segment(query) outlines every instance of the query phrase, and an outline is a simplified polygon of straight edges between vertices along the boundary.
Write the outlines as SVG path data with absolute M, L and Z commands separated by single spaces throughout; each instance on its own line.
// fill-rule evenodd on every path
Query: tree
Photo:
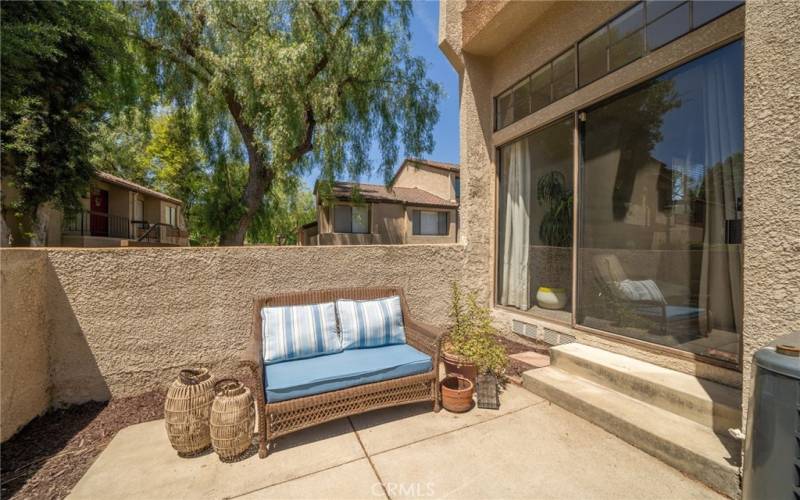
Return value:
M 50 202 L 68 212 L 80 209 L 80 195 L 85 194 L 93 169 L 86 156 L 95 126 L 102 116 L 138 99 L 136 65 L 131 64 L 124 45 L 125 19 L 108 3 L 82 2 L 39 2 L 21 1 L 0 3 L 2 43 L 1 50 L 0 86 L 2 145 L 0 152 L 3 169 L 3 219 L 15 237 L 15 244 L 42 243 L 46 228 L 38 216 L 44 204 Z M 9 199 L 9 183 L 16 193 L 13 201 Z
M 244 188 L 231 213 L 237 218 L 220 236 L 220 245 L 242 244 L 251 225 L 280 179 L 291 179 L 319 165 L 322 179 L 327 182 L 344 173 L 356 176 L 369 169 L 368 153 L 375 139 L 380 147 L 383 173 L 387 180 L 398 158 L 398 139 L 408 155 L 419 155 L 433 148 L 432 128 L 438 119 L 436 104 L 441 93 L 438 86 L 426 78 L 423 60 L 411 56 L 408 45 L 411 4 L 406 2 L 340 0 L 336 1 L 252 2 L 195 1 L 124 3 L 122 7 L 132 22 L 131 34 L 142 46 L 153 78 L 159 85 L 165 105 L 197 110 L 201 140 L 212 163 L 229 166 L 236 162 L 222 158 L 243 154 L 248 164 Z
M 221 234 L 237 220 L 238 204 L 246 184 L 247 164 L 242 158 L 232 158 L 226 155 L 208 159 L 196 135 L 197 120 L 195 112 L 161 110 L 142 125 L 139 114 L 128 117 L 121 115 L 101 125 L 95 137 L 90 158 L 96 168 L 140 183 L 180 199 L 184 202 L 183 215 L 188 225 L 192 245 L 213 245 L 218 243 Z M 314 197 L 294 178 L 277 180 L 273 186 L 269 199 L 255 216 L 245 239 L 250 243 L 291 244 L 296 243 L 296 231 L 299 226 L 315 219 Z

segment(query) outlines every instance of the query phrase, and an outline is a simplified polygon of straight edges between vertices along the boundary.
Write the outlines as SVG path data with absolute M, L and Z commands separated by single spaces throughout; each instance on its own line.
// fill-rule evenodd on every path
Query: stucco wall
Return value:
M 286 291 L 350 286 L 397 285 L 405 288 L 413 317 L 434 324 L 446 324 L 450 283 L 462 273 L 464 247 L 457 245 L 407 245 L 397 246 L 78 249 L 2 249 L 2 364 L 3 438 L 48 406 L 132 395 L 168 385 L 182 365 L 201 364 L 212 366 L 218 374 L 233 373 L 237 353 L 244 348 L 250 334 L 252 297 Z
M 5 441 L 27 422 L 47 409 L 50 401 L 46 311 L 46 256 L 43 252 L 29 251 L 1 250 L 0 256 L 0 366 L 0 441 Z
M 777 337 L 800 329 L 800 133 L 797 128 L 800 118 L 800 52 L 800 7 L 797 2 L 747 2 L 746 8 L 745 55 L 745 124 L 744 237 L 745 247 L 744 272 L 744 374 L 745 395 L 749 392 L 751 361 L 754 351 Z
M 453 188 L 453 183 L 451 178 L 455 173 L 432 167 L 409 162 L 403 166 L 393 185 L 395 187 L 419 188 L 443 199 L 455 201 L 455 194 Z
M 744 373 L 621 343 L 555 323 L 518 315 L 499 308 L 494 311 L 499 324 L 507 329 L 514 317 L 577 336 L 577 340 L 738 387 L 749 382 L 749 361 L 753 351 L 776 336 L 800 327 L 800 261 L 800 207 L 798 133 L 791 124 L 798 122 L 799 88 L 796 75 L 800 73 L 797 48 L 800 37 L 797 3 L 748 2 L 746 8 L 740 8 L 499 131 L 493 132 L 492 97 L 552 58 L 631 2 L 600 3 L 558 2 L 539 14 L 527 16 L 530 25 L 512 40 L 504 30 L 484 30 L 486 34 L 476 34 L 473 26 L 489 26 L 513 5 L 496 4 L 472 19 L 464 1 L 452 0 L 441 4 L 439 45 L 459 73 L 461 87 L 460 116 L 461 172 L 462 181 L 461 240 L 466 246 L 464 282 L 481 292 L 488 303 L 493 303 L 495 235 L 495 148 L 565 115 L 677 65 L 696 54 L 710 50 L 745 33 L 745 236 Z M 495 37 L 499 43 L 484 40 L 479 50 L 471 39 Z M 462 31 L 471 42 L 463 45 Z

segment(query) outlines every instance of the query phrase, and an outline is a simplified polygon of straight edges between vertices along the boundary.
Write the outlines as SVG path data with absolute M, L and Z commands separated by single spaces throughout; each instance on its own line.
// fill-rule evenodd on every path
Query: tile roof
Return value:
M 95 177 L 102 181 L 150 196 L 174 203 L 179 205 L 183 205 L 183 201 L 165 194 L 124 179 L 105 172 L 97 171 L 95 173 Z
M 352 183 L 350 182 L 335 182 L 332 187 L 332 193 L 335 198 L 341 200 L 349 200 L 353 198 L 354 185 L 358 187 L 358 192 L 363 200 L 373 202 L 401 203 L 413 205 L 454 208 L 458 206 L 457 202 L 446 200 L 421 189 L 417 188 L 408 188 L 396 187 L 388 188 L 382 185 Z

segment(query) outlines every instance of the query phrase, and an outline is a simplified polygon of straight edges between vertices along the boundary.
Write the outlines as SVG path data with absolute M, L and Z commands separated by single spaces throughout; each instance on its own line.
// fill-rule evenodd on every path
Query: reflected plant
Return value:
M 545 245 L 559 247 L 570 247 L 572 242 L 572 219 L 573 197 L 572 190 L 567 187 L 565 176 L 560 171 L 552 171 L 539 178 L 537 185 L 537 199 L 540 205 L 546 208 L 539 227 L 539 236 Z

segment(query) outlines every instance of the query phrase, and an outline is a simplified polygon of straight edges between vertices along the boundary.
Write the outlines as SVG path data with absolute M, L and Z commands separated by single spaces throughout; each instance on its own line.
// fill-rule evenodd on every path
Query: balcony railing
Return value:
M 132 221 L 125 217 L 100 212 L 83 211 L 65 216 L 62 233 L 70 235 L 105 237 L 126 239 L 155 244 L 184 245 L 188 239 L 188 233 L 174 226 L 160 222 L 152 224 L 146 221 L 138 220 Z

